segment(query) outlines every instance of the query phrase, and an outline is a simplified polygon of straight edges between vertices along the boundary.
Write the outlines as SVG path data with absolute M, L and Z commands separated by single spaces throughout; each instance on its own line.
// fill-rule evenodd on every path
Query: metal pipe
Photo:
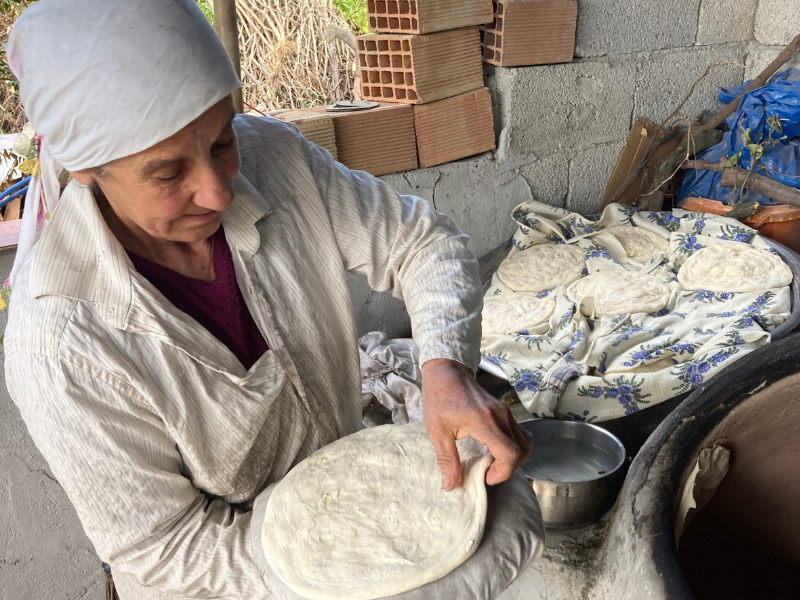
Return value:
M 3 199 L 0 203 L 0 208 L 4 207 L 12 201 L 17 198 L 22 196 L 22 195 L 26 194 L 29 189 L 27 185 L 26 187 L 18 191 L 9 197 Z
M 0 200 L 6 196 L 15 192 L 24 186 L 25 186 L 31 181 L 32 177 L 28 176 L 0 193 Z

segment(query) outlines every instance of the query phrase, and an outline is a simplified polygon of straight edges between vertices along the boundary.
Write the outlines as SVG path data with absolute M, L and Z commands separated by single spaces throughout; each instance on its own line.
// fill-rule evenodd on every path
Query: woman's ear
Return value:
M 70 172 L 70 174 L 74 180 L 83 185 L 88 186 L 94 181 L 94 177 L 86 171 L 77 171 L 75 172 Z

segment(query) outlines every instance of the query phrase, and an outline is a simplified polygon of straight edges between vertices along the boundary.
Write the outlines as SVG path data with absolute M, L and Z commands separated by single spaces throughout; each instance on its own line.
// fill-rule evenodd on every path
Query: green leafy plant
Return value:
M 355 30 L 357 34 L 365 34 L 369 33 L 369 24 L 366 0 L 334 0 L 334 4 L 342 16 L 351 26 Z
M 766 140 L 756 143 L 752 140 L 750 129 L 740 125 L 742 141 L 743 146 L 750 152 L 750 166 L 741 187 L 734 185 L 734 192 L 732 204 L 744 202 L 744 196 L 749 178 L 754 172 L 765 151 L 770 149 L 781 141 L 785 140 L 787 136 L 782 136 L 782 125 L 780 117 L 776 114 L 767 118 L 768 133 Z M 734 168 L 740 164 L 742 155 L 742 147 L 736 153 L 728 157 L 722 164 L 723 168 Z M 747 194 L 749 199 L 749 188 Z M 738 180 L 734 180 L 735 185 Z
M 213 28 L 214 24 L 215 26 L 213 8 L 210 0 L 197 0 L 197 4 Z

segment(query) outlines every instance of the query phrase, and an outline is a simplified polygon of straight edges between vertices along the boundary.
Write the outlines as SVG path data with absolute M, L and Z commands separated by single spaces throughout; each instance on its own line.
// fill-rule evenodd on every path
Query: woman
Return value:
M 258 574 L 248 536 L 253 498 L 314 450 L 360 428 L 360 387 L 355 325 L 345 272 L 364 273 L 375 290 L 391 290 L 405 299 L 421 352 L 425 424 L 440 461 L 445 490 L 457 487 L 461 471 L 454 440 L 470 435 L 487 444 L 497 460 L 486 477 L 489 484 L 506 480 L 530 450 L 530 441 L 503 406 L 475 386 L 472 373 L 478 358 L 481 297 L 475 260 L 466 248 L 466 237 L 421 199 L 400 196 L 372 176 L 347 170 L 287 126 L 268 119 L 234 116 L 229 94 L 241 84 L 215 35 L 192 0 L 43 0 L 24 12 L 11 33 L 8 52 L 28 115 L 41 138 L 43 201 L 36 185 L 26 201 L 24 233 L 12 274 L 13 297 L 5 340 L 7 383 L 33 438 L 72 501 L 101 558 L 112 565 L 120 598 L 268 598 L 270 593 Z M 74 178 L 58 201 L 58 174 L 63 166 Z

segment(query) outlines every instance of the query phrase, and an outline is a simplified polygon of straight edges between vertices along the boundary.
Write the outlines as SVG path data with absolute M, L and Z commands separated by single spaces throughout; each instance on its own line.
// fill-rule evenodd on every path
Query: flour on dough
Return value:
M 658 311 L 666 305 L 670 296 L 670 289 L 656 277 L 637 271 L 600 271 L 578 280 L 568 288 L 567 294 L 571 301 L 581 304 L 583 314 L 601 316 L 611 316 L 630 313 Z
M 405 425 L 389 425 L 362 430 L 326 446 L 293 468 L 278 485 L 268 500 L 262 538 L 266 559 L 282 581 L 297 593 L 311 600 L 365 600 L 398 594 L 431 582 L 449 573 L 474 553 L 483 535 L 488 500 L 483 477 L 492 459 L 482 446 L 470 438 L 457 442 L 463 466 L 463 485 L 450 493 L 441 490 L 441 476 L 433 449 L 422 422 Z
M 555 300 L 549 295 L 540 299 L 535 293 L 523 293 L 510 293 L 488 296 L 484 297 L 484 306 L 482 314 L 482 330 L 484 335 L 517 333 L 523 330 L 531 329 L 544 322 L 551 316 L 555 309 Z
M 568 284 L 581 277 L 581 273 L 585 265 L 584 253 L 581 248 L 566 244 L 548 244 L 539 244 L 527 249 L 519 251 L 512 249 L 508 256 L 501 264 L 498 269 L 497 274 L 500 279 L 507 287 L 516 292 L 537 292 L 551 289 L 563 284 Z
M 732 242 L 731 243 L 709 246 L 696 252 L 684 262 L 678 273 L 678 281 L 685 290 L 706 290 L 716 292 L 756 292 L 786 286 L 792 282 L 793 276 L 790 269 L 777 254 L 742 243 Z
M 658 254 L 667 252 L 669 245 L 669 241 L 655 233 L 640 227 L 636 227 L 625 225 L 618 225 L 601 230 L 614 236 L 621 244 L 628 258 L 640 264 L 645 264 Z

